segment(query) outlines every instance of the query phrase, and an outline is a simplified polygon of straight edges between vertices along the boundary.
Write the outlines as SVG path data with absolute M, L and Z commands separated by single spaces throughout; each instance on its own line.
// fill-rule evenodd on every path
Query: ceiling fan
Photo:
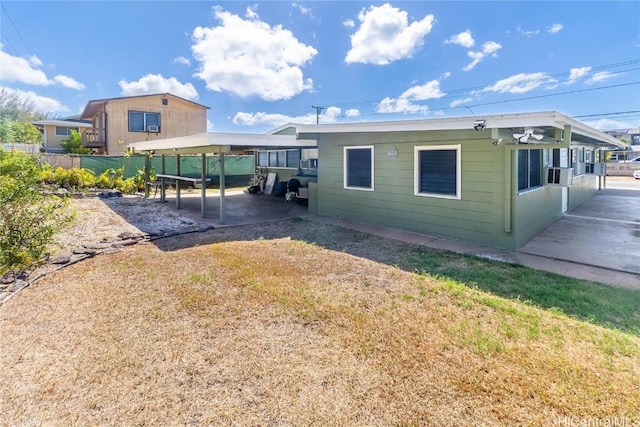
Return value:
M 518 142 L 522 143 L 526 143 L 530 137 L 531 137 L 537 140 L 542 140 L 544 136 L 545 135 L 535 134 L 533 128 L 525 128 L 524 133 L 520 134 L 516 133 L 513 134 L 514 139 L 518 140 Z

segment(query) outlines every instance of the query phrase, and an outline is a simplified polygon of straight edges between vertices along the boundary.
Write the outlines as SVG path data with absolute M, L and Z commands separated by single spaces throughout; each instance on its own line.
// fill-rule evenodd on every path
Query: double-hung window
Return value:
M 353 146 L 351 147 L 344 147 L 344 188 L 357 190 L 370 191 L 374 190 L 374 146 Z
M 518 150 L 517 158 L 518 162 L 517 166 L 518 182 L 518 191 L 523 191 L 542 186 L 542 149 L 536 149 L 524 150 Z
M 461 145 L 445 145 L 443 146 L 416 146 L 414 149 L 414 194 L 418 196 L 423 196 L 456 199 L 461 199 Z
M 156 113 L 135 111 L 129 111 L 129 121 L 128 130 L 131 132 L 151 132 L 158 133 L 160 130 L 160 113 Z

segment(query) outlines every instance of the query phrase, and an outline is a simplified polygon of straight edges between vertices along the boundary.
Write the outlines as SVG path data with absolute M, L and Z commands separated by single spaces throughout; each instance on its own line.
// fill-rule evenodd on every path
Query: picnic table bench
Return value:
M 150 183 L 150 185 L 155 185 L 156 187 L 156 193 L 159 185 L 161 192 L 161 202 L 165 203 L 166 199 L 166 195 L 165 190 L 166 189 L 165 180 L 174 180 L 176 185 L 176 206 L 179 210 L 180 206 L 180 192 L 179 181 L 191 182 L 194 186 L 197 184 L 202 184 L 202 178 L 196 178 L 184 176 L 164 174 L 156 174 L 156 180 L 154 184 Z M 206 182 L 211 182 L 211 178 L 206 178 L 204 186 L 206 187 Z

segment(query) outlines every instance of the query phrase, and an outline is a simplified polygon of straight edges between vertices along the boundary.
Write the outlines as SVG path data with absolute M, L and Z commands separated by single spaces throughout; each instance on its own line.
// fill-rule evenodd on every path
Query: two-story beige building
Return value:
M 92 126 L 83 133 L 83 146 L 92 148 L 96 154 L 120 155 L 128 144 L 147 140 L 164 139 L 202 133 L 207 131 L 207 111 L 209 107 L 184 99 L 168 93 L 93 100 L 89 101 L 80 117 L 81 120 L 91 120 Z

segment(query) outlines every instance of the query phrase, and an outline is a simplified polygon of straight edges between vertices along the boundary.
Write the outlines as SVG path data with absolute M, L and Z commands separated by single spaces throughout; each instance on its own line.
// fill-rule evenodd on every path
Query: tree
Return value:
M 12 128 L 14 140 L 13 142 L 17 143 L 36 144 L 40 144 L 42 141 L 42 135 L 36 126 L 30 123 L 26 122 L 13 122 Z
M 61 141 L 61 147 L 63 148 L 65 153 L 78 154 L 89 154 L 92 149 L 82 146 L 82 138 L 80 133 L 76 130 L 72 130 L 70 135 L 68 139 Z
M 55 196 L 46 196 L 41 193 L 38 185 L 40 167 L 35 156 L 18 152 L 10 152 L 0 149 L 0 276 L 12 271 L 21 271 L 25 270 L 41 260 L 47 245 L 52 241 L 54 235 L 65 225 L 71 221 L 72 216 L 66 212 L 66 205 L 67 201 Z

